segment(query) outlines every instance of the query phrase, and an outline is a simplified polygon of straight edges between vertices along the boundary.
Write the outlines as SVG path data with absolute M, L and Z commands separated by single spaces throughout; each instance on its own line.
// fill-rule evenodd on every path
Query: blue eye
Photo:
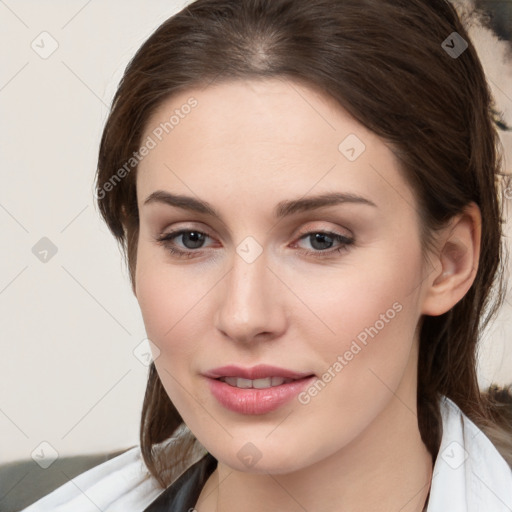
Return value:
M 192 258 L 197 256 L 202 251 L 196 250 L 201 248 L 207 238 L 211 238 L 205 233 L 200 231 L 189 229 L 182 229 L 180 230 L 160 235 L 154 239 L 156 242 L 164 246 L 170 253 L 179 258 Z M 299 250 L 303 254 L 309 256 L 324 258 L 349 250 L 348 248 L 355 240 L 334 232 L 316 231 L 311 231 L 302 235 L 298 240 L 309 239 L 312 247 L 317 250 Z M 184 249 L 177 246 L 175 240 L 181 238 Z M 331 247 L 336 241 L 339 245 L 336 248 Z
M 155 239 L 157 242 L 162 244 L 170 253 L 180 257 L 195 257 L 194 252 L 199 252 L 192 250 L 200 248 L 199 246 L 204 242 L 205 237 L 210 238 L 204 233 L 199 231 L 187 229 L 183 229 L 181 230 L 161 235 Z M 191 247 L 187 247 L 184 243 L 186 249 L 190 250 L 184 250 L 177 248 L 174 239 L 181 237 L 182 244 L 187 237 L 184 235 L 192 235 L 190 243 Z
M 299 240 L 309 239 L 311 246 L 318 249 L 314 251 L 304 251 L 304 253 L 317 257 L 324 257 L 331 256 L 335 253 L 340 253 L 346 251 L 350 245 L 354 243 L 354 239 L 344 236 L 334 232 L 315 231 L 311 231 L 302 236 Z M 338 242 L 339 246 L 333 249 L 331 248 L 334 242 Z M 330 247 L 325 247 L 326 243 Z

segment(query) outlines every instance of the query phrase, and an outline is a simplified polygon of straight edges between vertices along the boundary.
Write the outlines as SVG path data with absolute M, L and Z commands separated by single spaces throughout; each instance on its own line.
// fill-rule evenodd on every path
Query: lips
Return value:
M 316 379 L 312 373 L 299 372 L 267 365 L 260 365 L 250 368 L 246 368 L 230 365 L 210 370 L 203 375 L 207 378 L 210 390 L 213 396 L 222 406 L 231 411 L 247 415 L 264 414 L 274 411 L 293 399 L 299 393 Z

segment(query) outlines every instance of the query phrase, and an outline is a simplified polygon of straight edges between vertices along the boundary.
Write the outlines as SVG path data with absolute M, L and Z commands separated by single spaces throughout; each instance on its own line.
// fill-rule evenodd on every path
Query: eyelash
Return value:
M 298 250 L 302 254 L 318 258 L 324 258 L 348 251 L 350 246 L 355 242 L 355 240 L 334 232 L 318 230 L 302 233 L 298 240 L 301 240 L 315 234 L 325 235 L 342 244 L 334 249 L 312 251 L 310 250 Z M 196 257 L 196 253 L 200 252 L 200 249 L 184 251 L 173 246 L 172 240 L 183 234 L 193 232 L 211 238 L 206 233 L 193 229 L 183 229 L 159 235 L 155 239 L 156 242 L 164 246 L 170 253 L 179 258 L 191 258 Z

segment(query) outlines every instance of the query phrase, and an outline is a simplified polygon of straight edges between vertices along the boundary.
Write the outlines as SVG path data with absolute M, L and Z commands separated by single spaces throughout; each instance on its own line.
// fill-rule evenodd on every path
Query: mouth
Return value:
M 241 389 L 265 389 L 279 386 L 302 379 L 294 379 L 281 377 L 277 376 L 262 378 L 253 380 L 239 377 L 221 377 L 216 379 L 229 385 Z
M 229 365 L 213 369 L 208 371 L 204 375 L 210 378 L 217 379 L 223 379 L 224 382 L 237 387 L 246 388 L 252 387 L 257 388 L 263 388 L 280 385 L 284 383 L 312 376 L 312 373 L 304 372 L 299 372 L 292 370 L 275 366 L 261 364 L 250 368 L 246 368 L 234 365 Z
M 264 414 L 276 410 L 288 402 L 316 379 L 315 375 L 311 373 L 301 372 L 263 365 L 250 368 L 243 368 L 235 366 L 227 366 L 209 371 L 205 375 L 208 379 L 210 390 L 214 398 L 224 407 L 234 412 L 245 414 Z

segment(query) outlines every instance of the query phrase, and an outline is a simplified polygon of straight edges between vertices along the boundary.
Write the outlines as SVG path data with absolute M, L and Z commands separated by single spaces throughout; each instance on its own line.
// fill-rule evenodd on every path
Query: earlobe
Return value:
M 475 203 L 471 203 L 466 209 L 452 220 L 441 236 L 440 251 L 434 256 L 437 262 L 436 271 L 426 280 L 427 288 L 423 303 L 422 313 L 431 316 L 438 316 L 448 311 L 463 298 L 473 283 L 477 271 L 480 252 L 481 224 L 481 215 L 478 207 Z

